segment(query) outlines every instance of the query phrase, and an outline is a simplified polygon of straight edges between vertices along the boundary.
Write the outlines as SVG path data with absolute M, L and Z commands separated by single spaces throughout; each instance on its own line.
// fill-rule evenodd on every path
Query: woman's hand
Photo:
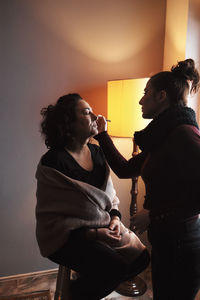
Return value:
M 131 230 L 136 231 L 140 234 L 146 231 L 148 227 L 150 222 L 149 215 L 149 211 L 144 209 L 142 210 L 132 217 L 131 216 L 130 222 L 130 226 Z
M 107 122 L 104 116 L 100 115 L 98 115 L 97 120 L 97 125 L 98 133 L 100 133 L 104 131 L 107 131 Z
M 116 235 L 117 236 L 121 235 L 120 234 L 120 224 L 121 222 L 118 216 L 113 216 L 111 219 L 110 226 L 109 224 L 109 229 L 113 231 Z
M 119 234 L 116 233 L 118 232 L 108 229 L 110 228 L 97 228 L 96 230 L 97 236 L 97 240 L 107 243 L 110 246 L 117 246 L 119 241 L 121 240 L 121 235 Z

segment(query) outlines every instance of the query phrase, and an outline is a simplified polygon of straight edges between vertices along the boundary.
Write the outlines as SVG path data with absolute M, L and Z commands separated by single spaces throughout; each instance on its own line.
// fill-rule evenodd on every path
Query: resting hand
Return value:
M 113 216 L 111 219 L 110 226 L 109 224 L 109 229 L 112 230 L 118 237 L 120 234 L 120 222 L 121 224 L 119 217 L 117 216 Z
M 130 226 L 131 230 L 136 231 L 140 234 L 146 231 L 148 227 L 150 222 L 149 215 L 149 211 L 144 209 L 142 210 L 132 217 L 131 216 L 130 222 Z
M 117 244 L 121 239 L 121 235 L 116 234 L 116 232 L 112 230 L 111 230 L 108 228 L 98 228 L 97 231 L 97 238 L 98 240 L 106 243 L 110 246 L 116 246 Z
M 104 116 L 100 115 L 98 115 L 97 120 L 97 125 L 98 133 L 100 133 L 104 131 L 107 131 L 107 122 Z

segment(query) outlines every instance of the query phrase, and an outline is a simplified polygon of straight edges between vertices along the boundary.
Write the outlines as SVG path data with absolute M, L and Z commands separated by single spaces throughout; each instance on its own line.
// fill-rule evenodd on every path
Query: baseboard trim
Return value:
M 0 281 L 16 279 L 27 277 L 37 276 L 41 276 L 41 275 L 43 276 L 56 273 L 58 272 L 58 268 L 53 268 L 55 269 L 51 269 L 39 271 L 32 272 L 19 274 L 14 275 L 4 276 L 0 277 Z

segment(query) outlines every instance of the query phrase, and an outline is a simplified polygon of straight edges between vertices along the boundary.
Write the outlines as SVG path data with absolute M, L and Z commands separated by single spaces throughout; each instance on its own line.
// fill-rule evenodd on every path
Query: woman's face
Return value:
M 169 104 L 166 96 L 166 92 L 164 91 L 157 91 L 152 87 L 151 82 L 150 80 L 149 80 L 144 90 L 144 95 L 139 102 L 139 103 L 142 107 L 142 114 L 143 118 L 148 119 L 153 119 L 169 106 Z
M 84 100 L 83 99 L 79 100 L 76 106 L 75 111 L 76 115 L 76 119 L 73 123 L 73 130 L 76 137 L 80 136 L 86 139 L 98 134 L 97 126 L 96 119 L 97 121 L 97 116 L 93 113 L 92 109 L 88 103 Z

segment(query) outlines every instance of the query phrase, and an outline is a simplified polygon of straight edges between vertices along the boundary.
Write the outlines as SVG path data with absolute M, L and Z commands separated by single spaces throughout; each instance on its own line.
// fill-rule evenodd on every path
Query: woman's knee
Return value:
M 135 261 L 131 264 L 130 264 L 129 268 L 128 275 L 135 276 L 140 273 L 144 271 L 148 266 L 150 262 L 150 255 L 147 249 L 146 249 L 139 255 L 141 256 L 137 257 Z

